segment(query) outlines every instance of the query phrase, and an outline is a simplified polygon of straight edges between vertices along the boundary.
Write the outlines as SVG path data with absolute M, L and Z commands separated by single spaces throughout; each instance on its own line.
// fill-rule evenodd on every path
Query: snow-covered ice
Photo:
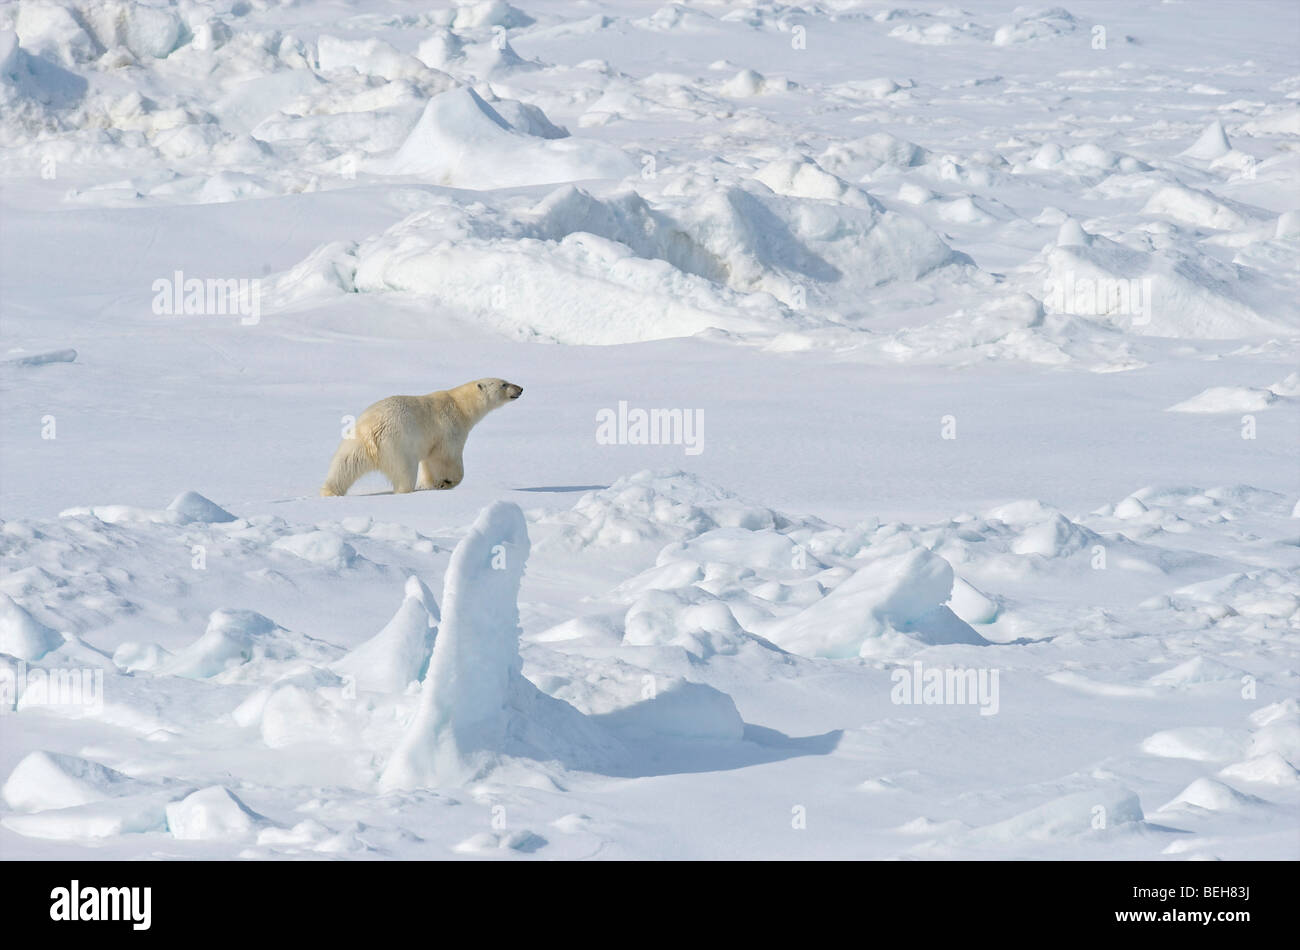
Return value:
M 1295 4 L 1081 3 L 1037 9 L 1005 0 L 877 2 L 459 0 L 414 6 L 375 1 L 14 0 L 0 19 L 0 858 L 1296 858 L 1300 847 L 1300 94 Z M 518 381 L 527 394 L 474 430 L 456 490 L 395 495 L 373 474 L 343 499 L 315 497 L 334 445 L 361 408 L 388 394 L 429 392 L 490 374 Z

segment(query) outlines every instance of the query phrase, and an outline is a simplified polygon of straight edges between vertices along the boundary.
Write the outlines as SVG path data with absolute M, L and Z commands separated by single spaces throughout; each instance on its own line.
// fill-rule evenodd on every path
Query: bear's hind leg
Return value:
M 418 467 L 418 474 L 415 488 L 418 490 L 427 490 L 434 487 L 434 478 L 432 472 L 431 459 L 425 459 L 420 461 Z
M 341 443 L 332 460 L 326 480 L 321 489 L 321 496 L 344 496 L 351 486 L 363 475 L 373 470 L 374 466 L 359 439 L 345 439 Z
M 418 459 L 406 457 L 401 451 L 391 447 L 386 451 L 382 449 L 379 468 L 392 484 L 394 493 L 408 493 L 414 490 L 417 477 L 418 467 Z

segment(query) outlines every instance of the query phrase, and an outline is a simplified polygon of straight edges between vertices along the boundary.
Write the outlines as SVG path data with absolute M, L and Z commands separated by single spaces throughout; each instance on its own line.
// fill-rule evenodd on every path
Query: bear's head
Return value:
M 489 411 L 518 398 L 523 392 L 522 387 L 499 378 L 484 378 L 476 381 L 475 385 L 482 398 L 484 411 Z

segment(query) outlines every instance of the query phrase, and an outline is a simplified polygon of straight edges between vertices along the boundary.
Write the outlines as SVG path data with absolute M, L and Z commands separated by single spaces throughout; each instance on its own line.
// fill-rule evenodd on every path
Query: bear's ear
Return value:
M 477 386 L 480 391 L 486 390 L 485 389 L 485 384 L 482 382 L 478 382 Z

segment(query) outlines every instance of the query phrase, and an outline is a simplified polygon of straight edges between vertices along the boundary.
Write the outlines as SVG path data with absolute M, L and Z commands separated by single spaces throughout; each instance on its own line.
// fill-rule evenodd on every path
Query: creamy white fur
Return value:
M 415 489 L 454 488 L 464 477 L 463 450 L 470 429 L 492 410 L 518 397 L 523 388 L 498 378 L 484 378 L 451 389 L 418 396 L 390 396 L 369 406 L 356 422 L 354 437 L 341 441 L 320 494 L 327 496 L 343 495 L 364 474 L 378 469 L 392 482 L 394 493 L 406 493 Z

